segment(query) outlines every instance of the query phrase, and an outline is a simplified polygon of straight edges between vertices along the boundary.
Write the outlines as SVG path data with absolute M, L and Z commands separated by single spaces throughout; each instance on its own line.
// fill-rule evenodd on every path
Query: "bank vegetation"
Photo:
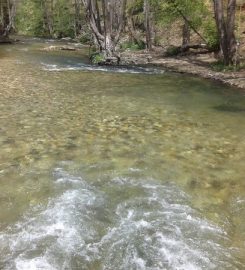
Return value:
M 217 62 L 212 64 L 214 68 L 228 69 L 242 69 L 244 65 L 245 17 L 245 0 L 208 0 L 202 1 L 188 0 L 61 0 L 0 0 L 0 42 L 9 42 L 8 36 L 13 33 L 17 34 L 61 39 L 68 38 L 93 47 L 91 58 L 94 63 L 107 64 L 120 64 L 122 53 L 130 51 L 135 57 L 137 51 L 142 50 L 146 53 L 154 52 L 166 57 L 173 57 L 181 55 L 210 54 Z

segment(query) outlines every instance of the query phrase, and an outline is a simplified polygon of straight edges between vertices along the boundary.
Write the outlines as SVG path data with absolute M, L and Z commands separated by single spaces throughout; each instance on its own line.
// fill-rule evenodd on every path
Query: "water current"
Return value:
M 0 46 L 0 230 L 0 270 L 158 270 L 245 269 L 245 94 L 237 90 L 213 82 L 149 67 L 111 68 L 91 66 L 88 60 L 88 49 L 79 47 L 79 51 L 49 51 L 42 48 L 63 44 L 48 40 L 29 39 L 14 45 Z

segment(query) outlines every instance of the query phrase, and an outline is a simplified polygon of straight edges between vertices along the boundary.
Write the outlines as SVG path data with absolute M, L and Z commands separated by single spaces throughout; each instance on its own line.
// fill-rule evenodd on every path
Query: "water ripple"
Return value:
M 22 221 L 10 227 L 0 235 L 1 246 L 0 251 L 5 259 L 0 262 L 1 269 L 12 270 L 43 269 L 47 270 L 74 269 L 95 269 L 118 270 L 135 269 L 139 270 L 182 269 L 190 270 L 209 269 L 240 269 L 233 257 L 233 250 L 226 247 L 230 244 L 225 232 L 219 227 L 202 218 L 190 205 L 188 196 L 172 184 L 160 184 L 153 180 L 147 180 L 137 181 L 131 178 L 114 178 L 102 187 L 92 186 L 81 177 L 71 175 L 61 168 L 57 168 L 54 172 L 54 186 L 57 190 L 58 196 L 50 200 L 47 206 L 36 207 L 26 214 Z
M 154 68 L 138 67 L 122 67 L 102 66 L 83 64 L 74 64 L 68 65 L 54 64 L 50 64 L 42 63 L 43 69 L 43 70 L 50 71 L 98 71 L 107 72 L 120 73 L 145 74 L 162 74 L 166 71 L 159 69 Z

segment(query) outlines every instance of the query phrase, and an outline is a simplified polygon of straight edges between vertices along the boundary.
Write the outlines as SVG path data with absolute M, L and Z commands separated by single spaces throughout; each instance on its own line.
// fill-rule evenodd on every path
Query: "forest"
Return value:
M 150 51 L 157 47 L 163 47 L 168 55 L 175 55 L 192 50 L 202 49 L 211 52 L 216 52 L 219 59 L 225 65 L 239 65 L 243 53 L 245 10 L 245 4 L 243 0 L 212 1 L 178 0 L 164 0 L 160 1 L 154 0 L 77 0 L 1 0 L 0 32 L 2 39 L 12 33 L 42 37 L 63 38 L 68 37 L 75 39 L 84 44 L 93 44 L 101 54 L 97 58 L 97 62 L 101 59 L 109 60 L 119 56 L 118 52 L 123 49 L 146 49 Z

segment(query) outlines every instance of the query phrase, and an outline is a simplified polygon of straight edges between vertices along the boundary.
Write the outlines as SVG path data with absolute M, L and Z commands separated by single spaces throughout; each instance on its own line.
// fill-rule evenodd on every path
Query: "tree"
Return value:
M 146 45 L 148 50 L 152 50 L 153 40 L 153 35 L 154 31 L 153 26 L 153 19 L 152 17 L 153 15 L 151 11 L 151 6 L 149 0 L 144 0 L 144 6 L 145 24 L 145 29 L 146 41 Z
M 74 3 L 74 24 L 75 36 L 79 36 L 81 34 L 83 22 L 82 21 L 82 15 L 81 17 L 82 9 L 82 5 L 81 0 L 75 0 Z
M 200 39 L 206 43 L 206 39 L 204 37 L 199 31 L 199 29 L 205 19 L 207 13 L 207 9 L 206 5 L 204 1 L 188 0 L 182 1 L 184 0 L 165 0 L 164 3 L 165 7 L 164 8 L 164 15 L 162 15 L 169 19 L 167 20 L 174 21 L 180 18 L 183 22 L 182 33 L 182 45 L 185 46 L 189 45 L 190 39 L 190 31 L 192 30 Z
M 47 32 L 51 37 L 54 33 L 54 15 L 53 17 L 54 9 L 54 1 L 52 0 L 47 1 L 43 0 L 41 2 L 41 7 L 43 10 L 43 24 L 44 32 Z
M 214 9 L 216 24 L 218 31 L 220 48 L 222 55 L 223 61 L 225 65 L 231 65 L 235 63 L 236 59 L 235 60 L 236 54 L 236 49 L 237 43 L 236 45 L 235 30 L 235 22 L 236 4 L 236 0 L 227 0 L 226 13 L 225 11 L 224 2 L 221 0 L 213 0 L 214 5 Z
M 15 0 L 1 0 L 0 3 L 0 36 L 2 36 L 7 37 L 10 31 L 14 26 L 14 20 L 15 16 L 16 6 Z
M 17 9 L 16 22 L 16 26 L 17 30 L 20 34 L 36 36 L 42 36 L 46 34 L 46 26 L 44 20 L 43 0 L 22 0 Z
M 100 49 L 100 51 L 104 53 L 105 57 L 112 57 L 116 55 L 115 50 L 116 52 L 116 46 L 119 42 L 120 36 L 124 26 L 126 5 L 126 0 L 82 0 L 86 11 L 88 21 L 92 32 L 94 37 L 94 39 Z

